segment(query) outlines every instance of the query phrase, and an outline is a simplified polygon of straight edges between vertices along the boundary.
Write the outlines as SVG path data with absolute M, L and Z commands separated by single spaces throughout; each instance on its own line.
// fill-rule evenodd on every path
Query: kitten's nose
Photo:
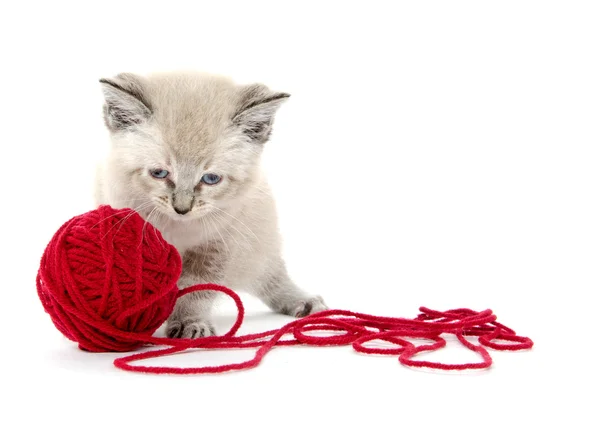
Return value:
M 190 208 L 187 208 L 181 209 L 177 207 L 174 207 L 175 212 L 181 215 L 183 215 L 189 212 L 190 210 Z
M 192 207 L 194 203 L 194 197 L 193 193 L 185 191 L 177 191 L 173 193 L 172 206 L 177 214 L 183 215 L 191 211 Z

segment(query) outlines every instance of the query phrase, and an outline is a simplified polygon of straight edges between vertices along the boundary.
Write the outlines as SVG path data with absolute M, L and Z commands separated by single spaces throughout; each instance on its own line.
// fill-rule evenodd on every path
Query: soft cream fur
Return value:
M 289 95 L 275 92 L 260 84 L 238 85 L 227 78 L 203 73 L 187 72 L 159 74 L 144 77 L 131 74 L 121 74 L 114 78 L 101 80 L 105 98 L 104 115 L 112 146 L 106 159 L 97 169 L 96 204 L 110 204 L 116 208 L 134 208 L 180 251 L 184 266 L 179 286 L 183 287 L 202 282 L 212 282 L 255 294 L 275 311 L 300 317 L 326 308 L 321 297 L 307 295 L 290 280 L 282 257 L 275 204 L 267 182 L 261 171 L 260 158 L 264 143 L 268 140 L 276 111 Z M 179 300 L 167 324 L 167 335 L 175 337 L 196 337 L 215 333 L 209 315 L 215 293 L 191 293 Z M 211 186 L 198 183 L 205 172 L 223 176 L 221 182 Z M 151 177 L 149 170 L 168 169 L 170 182 Z M 183 216 L 175 212 L 173 205 L 191 210 Z

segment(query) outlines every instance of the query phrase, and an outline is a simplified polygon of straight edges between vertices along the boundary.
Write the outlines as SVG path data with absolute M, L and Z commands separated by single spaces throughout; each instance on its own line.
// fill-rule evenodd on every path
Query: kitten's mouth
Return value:
M 199 219 L 213 212 L 211 203 L 197 201 L 193 204 L 189 206 L 179 205 L 173 205 L 171 201 L 160 200 L 162 201 L 155 202 L 152 209 L 148 209 L 149 212 L 157 211 L 171 220 L 180 222 L 185 221 L 190 221 Z
M 202 206 L 200 207 L 196 207 L 189 209 L 184 209 L 184 210 L 173 207 L 168 211 L 167 215 L 172 219 L 179 221 L 187 221 L 201 218 L 207 215 L 210 211 L 209 207 Z

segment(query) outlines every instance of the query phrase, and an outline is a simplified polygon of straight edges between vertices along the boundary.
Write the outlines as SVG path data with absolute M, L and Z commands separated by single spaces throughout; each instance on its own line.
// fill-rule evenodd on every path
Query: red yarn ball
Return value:
M 37 277 L 37 291 L 44 308 L 57 328 L 69 339 L 78 343 L 81 349 L 95 352 L 112 351 L 131 351 L 145 342 L 140 336 L 151 336 L 168 317 L 174 307 L 178 291 L 177 282 L 181 272 L 181 258 L 175 247 L 169 244 L 151 224 L 145 222 L 137 212 L 129 209 L 115 209 L 109 206 L 101 206 L 96 209 L 75 217 L 67 222 L 57 231 L 44 251 Z

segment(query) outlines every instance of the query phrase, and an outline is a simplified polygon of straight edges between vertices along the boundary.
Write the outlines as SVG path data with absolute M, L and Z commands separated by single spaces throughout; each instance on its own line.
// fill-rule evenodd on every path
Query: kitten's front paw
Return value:
M 216 335 L 215 329 L 211 323 L 203 318 L 192 317 L 189 318 L 173 320 L 169 319 L 167 323 L 166 334 L 168 338 L 196 338 Z
M 323 311 L 329 309 L 321 296 L 314 296 L 316 297 L 305 299 L 299 300 L 294 303 L 289 310 L 289 315 L 294 316 L 298 318 L 304 317 L 317 312 Z

